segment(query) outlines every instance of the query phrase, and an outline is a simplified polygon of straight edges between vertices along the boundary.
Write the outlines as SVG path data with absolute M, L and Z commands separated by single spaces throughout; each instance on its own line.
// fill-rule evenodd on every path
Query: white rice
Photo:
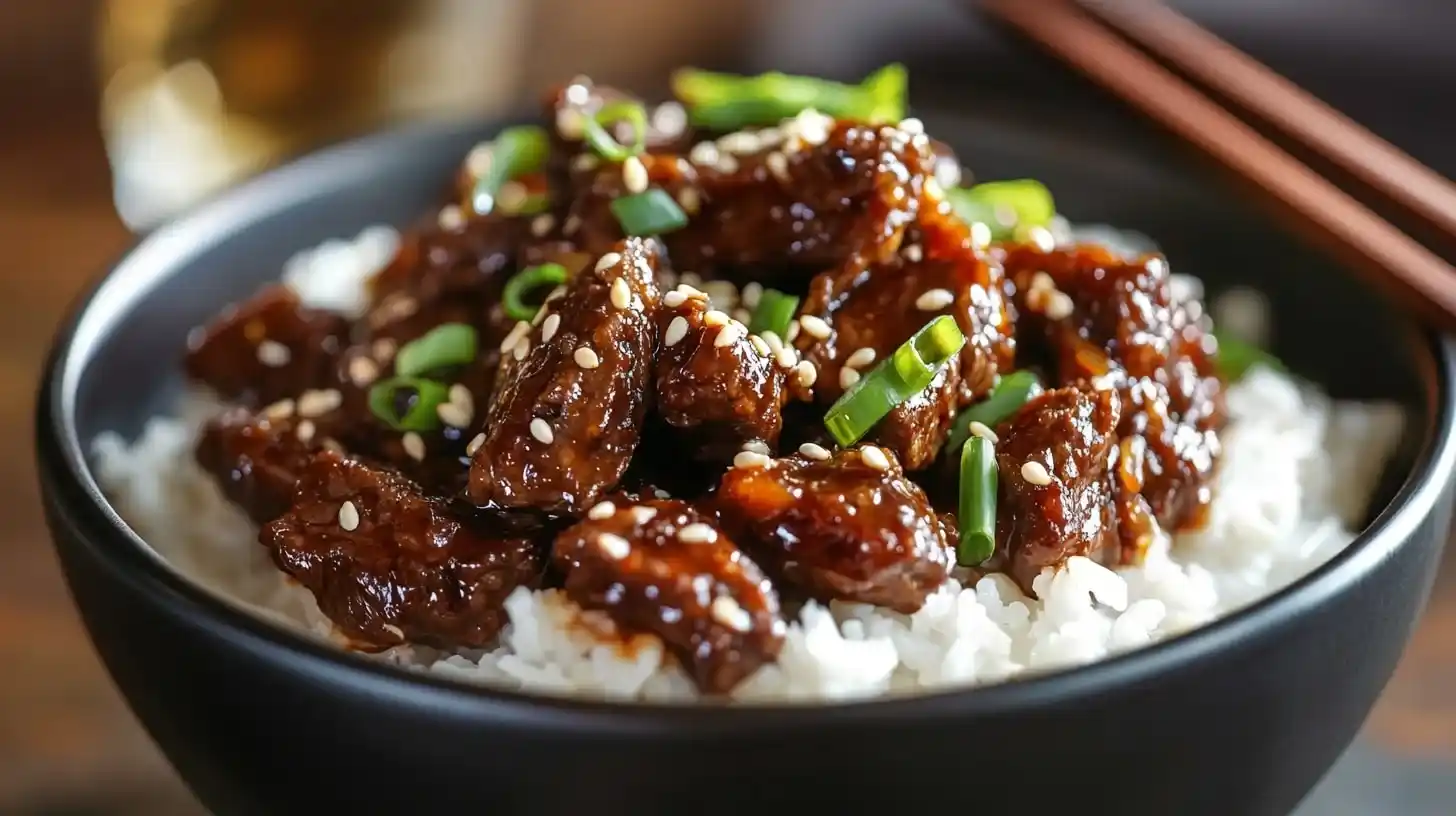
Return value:
M 1312 387 L 1270 370 L 1256 369 L 1229 390 L 1230 426 L 1222 433 L 1223 457 L 1207 529 L 1156 543 L 1144 565 L 1112 571 L 1084 558 L 1073 558 L 1062 572 L 1042 574 L 1034 585 L 1041 600 L 1026 597 L 1004 576 L 994 575 L 967 586 L 952 579 L 913 616 L 857 604 L 809 604 L 799 611 L 778 662 L 763 668 L 734 692 L 740 701 L 825 701 L 997 682 L 1019 674 L 1082 665 L 1192 629 L 1280 589 L 1328 560 L 1353 540 L 1375 482 L 1398 437 L 1403 417 L 1395 406 L 1332 401 Z M 272 620 L 322 639 L 337 639 L 310 595 L 274 568 L 250 521 L 227 501 L 191 456 L 195 429 L 215 404 L 192 396 L 174 417 L 156 417 L 130 445 L 112 433 L 94 440 L 96 475 L 119 512 L 143 539 L 184 575 Z M 638 636 L 629 647 L 591 633 L 603 630 L 599 616 L 579 611 L 558 592 L 519 589 L 506 604 L 510 620 L 497 649 L 452 655 L 399 646 L 377 658 L 453 678 L 539 692 L 660 701 L 693 699 L 697 692 L 653 636 Z M 398 241 L 393 230 L 375 226 L 351 242 L 331 241 L 288 262 L 285 279 L 311 302 L 358 314 L 364 279 L 388 259 Z

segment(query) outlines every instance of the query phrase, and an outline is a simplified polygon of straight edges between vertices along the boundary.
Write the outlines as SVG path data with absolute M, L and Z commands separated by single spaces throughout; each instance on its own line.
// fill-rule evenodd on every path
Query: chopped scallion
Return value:
M 461 323 L 446 323 L 436 327 L 425 334 L 401 347 L 395 356 L 395 371 L 401 377 L 412 377 L 443 368 L 468 364 L 475 359 L 477 351 L 477 333 L 474 327 Z
M 510 279 L 506 284 L 502 293 L 502 304 L 506 314 L 516 320 L 531 320 L 540 308 L 540 302 L 528 302 L 525 296 L 534 290 L 547 289 L 565 283 L 567 276 L 566 268 L 553 262 L 525 268 Z
M 679 230 L 689 222 L 687 216 L 671 195 L 659 188 L 653 188 L 642 193 L 620 197 L 612 200 L 608 206 L 628 236 L 655 236 Z
M 763 291 L 758 304 L 750 319 L 749 330 L 752 334 L 762 335 L 766 332 L 772 332 L 781 338 L 785 337 L 797 311 L 800 298 L 769 289 Z
M 640 102 L 618 101 L 604 106 L 594 114 L 584 117 L 585 136 L 588 143 L 599 155 L 611 161 L 622 161 L 631 156 L 639 154 L 644 150 L 648 126 L 646 110 Z M 611 126 L 623 121 L 632 127 L 633 133 L 630 143 L 624 145 L 616 139 L 611 130 Z
M 516 126 L 502 130 L 493 141 L 490 150 L 490 161 L 484 173 L 477 177 L 471 200 L 472 207 L 479 214 L 486 214 L 494 210 L 497 195 L 506 181 L 530 173 L 537 172 L 544 166 L 549 147 L 549 139 L 545 130 L 536 126 Z
M 841 446 L 850 446 L 863 437 L 896 406 L 928 387 L 938 372 L 964 345 L 965 338 L 952 316 L 944 315 L 934 319 L 903 344 L 889 357 L 877 365 L 846 391 L 831 407 L 824 417 L 824 425 Z
M 855 86 L 817 78 L 772 72 L 751 76 L 744 76 L 685 69 L 676 72 L 671 80 L 674 93 L 689 109 L 692 120 L 698 126 L 721 131 L 729 131 L 751 126 L 772 125 L 810 108 L 835 118 L 858 120 L 876 124 L 897 123 L 904 117 L 908 74 L 901 64 L 890 64 L 879 69 Z
M 1279 359 L 1255 345 L 1221 333 L 1215 332 L 1218 345 L 1216 364 L 1220 374 L 1230 383 L 1243 378 L 1252 367 L 1263 365 L 1275 371 L 1282 372 L 1288 370 Z
M 961 448 L 970 436 L 970 424 L 976 421 L 992 429 L 1017 412 L 1034 394 L 1039 385 L 1036 377 L 1031 371 L 1019 370 L 1004 376 L 987 398 L 961 412 L 958 416 L 947 438 L 946 449 L 953 452 Z
M 397 377 L 375 383 L 369 390 L 368 403 L 372 413 L 391 428 L 401 431 L 429 431 L 440 427 L 441 423 L 437 415 L 437 407 L 448 400 L 448 385 L 432 380 L 410 377 Z
M 1055 214 L 1054 200 L 1046 187 L 1036 180 L 1025 179 L 981 183 L 968 188 L 954 188 L 945 193 L 957 215 L 969 223 L 984 223 L 991 230 L 992 238 L 999 241 L 1013 238 L 1018 228 L 1046 226 Z
M 960 465 L 958 520 L 960 533 L 957 551 L 957 564 L 964 567 L 976 567 L 994 555 L 998 483 L 999 473 L 993 443 L 988 439 L 978 436 L 971 438 L 962 450 Z

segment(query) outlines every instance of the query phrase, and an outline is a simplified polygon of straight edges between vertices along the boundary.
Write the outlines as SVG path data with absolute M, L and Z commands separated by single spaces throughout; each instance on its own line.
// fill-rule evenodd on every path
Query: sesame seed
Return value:
M 644 525 L 650 521 L 658 514 L 656 508 L 638 506 L 631 509 L 630 513 L 633 517 L 634 521 L 639 525 Z
M 691 216 L 697 214 L 701 208 L 701 195 L 695 187 L 686 186 L 679 190 L 677 197 L 678 202 L 686 214 Z
M 555 218 L 549 213 L 543 213 L 531 221 L 531 231 L 534 236 L 539 237 L 543 237 L 547 235 L 555 225 Z
M 664 490 L 659 488 L 654 488 L 654 496 L 659 499 L 671 499 L 671 494 Z
M 316 432 L 316 425 L 310 420 L 305 419 L 299 422 L 295 430 L 295 435 L 300 442 L 307 444 L 312 440 Z
M 788 161 L 784 153 L 775 151 L 768 154 L 765 158 L 765 165 L 773 176 L 780 181 L 788 184 L 792 180 L 789 174 Z
M 287 365 L 291 360 L 292 354 L 288 347 L 274 340 L 264 339 L 257 347 L 256 351 L 257 359 L 264 365 L 270 367 L 281 367 Z
M 347 367 L 347 373 L 352 383 L 358 387 L 366 387 L 377 379 L 379 372 L 379 366 L 369 357 L 359 356 L 351 359 Z
M 375 340 L 371 346 L 371 354 L 375 360 L 382 363 L 392 359 L 395 353 L 398 344 L 392 339 L 387 337 Z
M 561 108 L 556 113 L 555 120 L 556 128 L 560 135 L 569 140 L 580 140 L 584 134 L 584 114 L 575 108 Z
M 467 171 L 473 178 L 478 178 L 489 172 L 493 161 L 493 150 L 490 143 L 486 142 L 475 145 L 467 155 L 465 163 Z
M 799 453 L 809 459 L 819 461 L 825 461 L 829 459 L 831 455 L 827 449 L 820 445 L 810 442 L 802 444 L 799 448 Z
M 325 437 L 320 444 L 325 449 L 343 455 L 347 453 L 341 443 L 334 439 L 329 437 Z
M 599 259 L 595 266 L 595 272 L 603 272 L 621 262 L 622 258 L 621 254 L 616 252 L 608 252 Z
M 559 314 L 554 313 L 547 316 L 543 322 L 541 333 L 541 341 L 545 343 L 550 341 L 557 331 L 560 325 L 561 319 Z
M 345 501 L 340 507 L 338 513 L 338 521 L 339 525 L 343 530 L 351 532 L 357 529 L 360 522 L 360 517 L 357 508 L 352 501 Z
M 602 533 L 597 536 L 597 543 L 601 550 L 609 557 L 615 560 L 622 560 L 630 555 L 631 545 L 625 538 L 611 533 Z
M 985 248 L 989 246 L 993 237 L 990 226 L 982 222 L 978 221 L 972 224 L 971 229 L 971 234 L 973 245 L 978 248 Z
M 658 105 L 654 110 L 651 117 L 652 128 L 664 136 L 673 137 L 682 133 L 687 124 L 687 113 L 682 105 L 674 101 L 669 101 Z
M 731 321 L 731 318 L 721 310 L 711 309 L 704 314 L 704 324 L 710 327 L 720 327 L 728 325 Z
M 594 520 L 604 520 L 613 516 L 616 514 L 617 509 L 614 503 L 610 501 L 602 501 L 593 506 L 587 513 L 588 518 Z
M 393 624 L 382 624 L 383 629 L 402 641 L 405 639 L 405 633 L 401 628 Z
M 293 399 L 285 398 L 269 405 L 262 412 L 265 418 L 272 420 L 278 420 L 285 419 L 293 415 L 295 411 L 295 403 Z
M 1045 466 L 1038 462 L 1032 461 L 1028 461 L 1023 464 L 1020 470 L 1022 478 L 1029 483 L 1038 486 L 1046 486 L 1050 484 L 1052 480 L 1048 471 Z
M 1057 291 L 1049 295 L 1044 314 L 1052 320 L 1061 320 L 1071 316 L 1074 310 L 1074 304 L 1070 296 L 1063 292 Z
M 968 430 L 972 435 L 983 438 L 994 444 L 999 442 L 999 438 L 995 432 L 982 422 L 976 421 L 969 422 Z
M 568 237 L 573 235 L 578 231 L 581 226 L 582 222 L 579 216 L 572 214 L 565 219 L 563 226 L 563 234 Z
M 448 391 L 449 402 L 456 404 L 466 409 L 473 410 L 474 406 L 474 400 L 473 395 L 467 387 L 460 383 L 456 383 L 451 385 Z
M 452 232 L 461 229 L 465 224 L 465 217 L 459 205 L 451 204 L 442 208 L 437 215 L 437 223 L 440 228 Z
M 817 368 L 808 360 L 799 362 L 795 368 L 796 380 L 801 387 L 808 388 L 813 386 L 817 380 L 818 372 Z
M 1032 277 L 1028 287 L 1029 291 L 1044 290 L 1054 290 L 1057 288 L 1054 280 L 1046 271 L 1038 271 Z
M 736 173 L 740 166 L 739 161 L 731 154 L 723 153 L 714 164 L 714 169 L 721 173 L 726 175 Z
M 805 315 L 800 317 L 798 322 L 802 327 L 804 332 L 817 339 L 826 339 L 830 337 L 832 333 L 831 328 L 828 323 L 821 318 L 813 315 Z
M 798 321 L 795 321 L 790 323 L 784 339 L 786 343 L 793 343 L 800 333 L 801 327 Z
M 626 158 L 622 165 L 623 182 L 628 192 L 636 194 L 645 192 L 649 184 L 649 178 L 647 170 L 640 158 L 633 156 Z
M 486 435 L 482 432 L 477 434 L 467 445 L 465 451 L 467 455 L 473 457 L 478 450 L 483 446 L 486 440 Z
M 733 319 L 744 324 L 751 322 L 752 317 L 752 313 L 744 308 L 740 307 L 733 310 L 732 315 Z
M 1045 226 L 1032 226 L 1028 231 L 1028 241 L 1033 244 L 1042 252 L 1052 252 L 1056 247 L 1056 238 Z
M 760 336 L 770 349 L 771 352 L 776 355 L 784 348 L 784 344 L 782 340 L 775 332 L 769 331 L 764 331 Z
M 779 366 L 785 369 L 791 369 L 800 364 L 797 353 L 794 348 L 787 346 L 782 346 L 775 354 L 775 360 Z
M 496 203 L 504 214 L 508 215 L 517 213 L 526 202 L 529 196 L 529 192 L 525 186 L 519 182 L 509 181 L 502 185 L 496 199 Z
M 579 172 L 590 172 L 596 169 L 599 165 L 598 157 L 593 153 L 582 153 L 573 158 L 571 165 L 572 169 Z
M 600 360 L 596 352 L 589 347 L 585 346 L 580 346 L 574 351 L 573 358 L 577 365 L 582 368 L 588 370 L 596 369 L 600 365 Z
M 767 127 L 758 131 L 757 135 L 763 149 L 769 149 L 782 143 L 785 137 L 783 131 L 776 127 Z
M 675 345 L 685 337 L 689 327 L 687 320 L 681 316 L 677 316 L 673 318 L 664 334 L 663 342 L 665 346 L 671 347 Z
M 298 399 L 296 410 L 300 416 L 309 417 L 316 417 L 338 408 L 342 403 L 342 394 L 336 389 L 306 390 Z
M 565 285 L 558 285 L 551 290 L 543 301 L 543 305 L 547 304 L 564 296 L 567 291 Z
M 733 462 L 734 467 L 743 468 L 748 468 L 763 467 L 769 464 L 770 458 L 765 454 L 754 451 L 744 450 L 735 455 Z
M 815 146 L 823 144 L 828 138 L 829 134 L 828 129 L 832 120 L 811 108 L 806 108 L 795 117 L 792 124 L 799 137 L 808 145 Z
M 713 344 L 718 348 L 723 348 L 731 346 L 743 338 L 743 331 L 738 323 L 730 323 L 724 326 L 718 333 Z
M 436 406 L 437 415 L 444 424 L 457 428 L 463 428 L 470 425 L 472 418 L 472 412 L 465 407 L 452 402 L 443 402 Z
M 870 445 L 866 445 L 860 449 L 861 460 L 870 468 L 881 471 L 887 471 L 890 467 L 890 461 L 882 449 L 878 447 Z
M 749 340 L 754 349 L 763 357 L 768 357 L 772 355 L 772 350 L 766 342 L 762 338 L 757 335 L 750 335 Z
M 694 272 L 690 271 L 684 271 L 680 273 L 680 279 L 681 283 L 678 288 L 681 289 L 690 289 L 699 291 L 693 288 L 702 283 L 701 276 Z M 693 292 L 689 292 L 690 297 Z
M 942 200 L 945 194 L 943 189 L 934 177 L 931 177 L 926 179 L 923 185 L 923 190 L 925 194 L 933 203 Z
M 729 308 L 738 301 L 739 294 L 737 289 L 731 282 L 716 280 L 705 283 L 702 288 L 707 294 L 711 302 L 715 305 L 721 305 L 724 309 Z
M 522 337 L 512 349 L 512 356 L 515 361 L 523 361 L 529 352 L 531 345 L 530 340 L 526 337 Z
M 679 530 L 677 536 L 679 540 L 688 543 L 714 543 L 718 537 L 717 531 L 709 525 L 700 522 L 696 522 L 687 525 Z
M 925 132 L 924 124 L 920 119 L 911 117 L 901 120 L 899 127 L 904 132 L 911 135 L 920 134 Z
M 403 435 L 401 440 L 402 446 L 406 454 L 416 461 L 423 461 L 426 455 L 426 449 L 424 441 L 416 432 L 410 431 Z
M 676 308 L 685 303 L 688 298 L 684 293 L 677 291 L 672 291 L 663 296 L 663 304 L 670 308 Z
M 720 138 L 717 143 L 720 150 L 728 153 L 749 154 L 758 152 L 761 148 L 761 143 L 756 133 L 752 131 L 738 131 L 726 135 Z
M 756 452 L 767 456 L 771 452 L 768 446 L 763 440 L 749 440 L 742 445 L 742 450 Z
M 726 627 L 741 632 L 748 632 L 752 626 L 752 616 L 730 597 L 726 596 L 718 596 L 710 606 L 710 613 L 714 620 Z
M 505 353 L 511 350 L 530 330 L 530 324 L 525 321 L 518 321 L 512 329 L 501 342 L 499 349 L 501 353 Z
M 763 291 L 763 286 L 759 283 L 755 281 L 747 284 L 743 287 L 740 293 L 740 300 L 743 306 L 752 309 L 757 307 L 761 298 Z
M 862 347 L 850 355 L 846 360 L 844 365 L 852 368 L 860 368 L 872 364 L 876 359 L 877 355 L 873 348 L 866 347 Z
M 935 288 L 922 293 L 915 302 L 916 307 L 923 311 L 936 311 L 944 308 L 954 302 L 954 294 L 946 288 Z
M 720 155 L 718 146 L 712 142 L 706 141 L 695 144 L 689 151 L 689 160 L 693 163 L 699 165 L 712 165 L 716 163 Z
M 554 434 L 550 426 L 544 419 L 538 418 L 534 418 L 529 425 L 529 430 L 531 434 L 535 439 L 544 444 L 551 444 L 554 440 Z
M 847 389 L 858 383 L 861 378 L 860 372 L 852 368 L 845 367 L 840 370 L 839 377 L 840 388 Z
M 610 301 L 614 307 L 621 310 L 625 310 L 630 307 L 632 300 L 632 294 L 625 278 L 618 278 L 614 280 L 610 288 Z
M 902 250 L 902 256 L 907 260 L 913 263 L 917 263 L 923 260 L 923 250 L 921 246 L 917 244 L 912 244 L 905 246 Z

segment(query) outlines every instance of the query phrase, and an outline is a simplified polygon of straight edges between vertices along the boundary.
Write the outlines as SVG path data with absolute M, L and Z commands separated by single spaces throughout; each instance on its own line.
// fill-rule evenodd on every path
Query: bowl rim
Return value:
M 37 454 L 44 500 L 60 509 L 75 539 L 112 572 L 179 618 L 270 660 L 296 664 L 309 673 L 416 706 L 448 706 L 461 715 L 529 720 L 533 726 L 565 731 L 674 732 L 689 724 L 697 734 L 774 730 L 835 723 L 887 724 L 947 717 L 1004 716 L 1071 699 L 1102 696 L 1217 657 L 1223 651 L 1307 613 L 1348 589 L 1411 540 L 1456 479 L 1456 337 L 1410 329 L 1427 392 L 1429 418 L 1419 454 L 1397 493 L 1357 538 L 1329 561 L 1274 594 L 1186 633 L 1085 665 L 1027 675 L 984 686 L 952 687 L 911 695 L 837 701 L 715 704 L 654 702 L 618 702 L 530 693 L 410 669 L 334 647 L 248 610 L 248 606 L 181 574 L 126 524 L 101 491 L 75 423 L 76 386 L 103 340 L 125 314 L 181 263 L 250 228 L 253 216 L 291 206 L 368 173 L 372 156 L 417 140 L 492 132 L 503 120 L 468 118 L 429 121 L 392 128 L 303 155 L 229 189 L 134 241 L 75 301 L 53 339 L 36 398 Z

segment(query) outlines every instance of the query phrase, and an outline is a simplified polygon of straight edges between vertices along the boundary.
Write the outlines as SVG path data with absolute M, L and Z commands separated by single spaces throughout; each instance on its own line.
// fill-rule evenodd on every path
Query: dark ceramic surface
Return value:
M 219 814 L 446 812 L 456 807 L 496 813 L 741 813 L 748 807 L 791 803 L 813 813 L 909 812 L 949 802 L 989 814 L 1055 803 L 1089 814 L 1287 814 L 1347 746 L 1391 672 L 1428 588 L 1451 513 L 1453 372 L 1452 344 L 1423 337 L 1359 286 L 1203 186 L 1181 181 L 1117 146 L 1054 138 L 1009 124 L 979 125 L 926 113 L 930 128 L 964 148 L 984 176 L 1034 175 L 1049 182 L 1068 216 L 1135 227 L 1158 237 L 1180 271 L 1201 275 L 1215 288 L 1257 282 L 1279 308 L 1278 353 L 1341 396 L 1396 398 L 1411 407 L 1414 421 L 1384 493 L 1394 501 L 1357 545 L 1284 595 L 1192 635 L 1083 670 L 976 691 L 851 706 L 751 710 L 622 708 L 541 700 L 422 679 L 309 644 L 235 612 L 172 574 L 116 527 L 70 445 L 106 428 L 132 435 L 149 412 L 164 408 L 178 386 L 175 358 L 188 328 L 270 276 L 294 250 L 381 221 L 403 222 L 430 202 L 457 158 L 485 129 L 468 125 L 419 128 L 345 146 L 255 182 L 146 240 L 127 257 L 63 334 L 38 403 L 39 455 L 49 519 L 71 588 L 98 650 L 137 714 L 204 803 Z

